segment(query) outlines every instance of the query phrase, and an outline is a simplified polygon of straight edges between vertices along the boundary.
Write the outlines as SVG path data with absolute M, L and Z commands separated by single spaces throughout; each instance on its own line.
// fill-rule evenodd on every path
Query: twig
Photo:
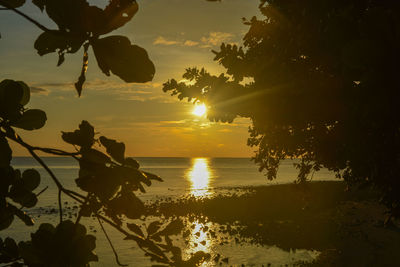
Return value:
M 97 219 L 104 234 L 108 241 L 108 243 L 109 243 L 112 250 L 115 256 L 116 263 L 120 266 L 129 266 L 126 264 L 122 264 L 120 263 L 118 255 L 113 245 L 111 240 L 108 235 L 100 219 L 99 218 L 98 216 Z
M 68 196 L 76 201 L 81 204 L 83 204 L 83 201 L 80 199 L 71 194 L 66 193 L 64 189 L 63 193 L 64 193 Z
M 82 199 L 82 200 L 80 200 L 80 203 L 83 203 L 83 201 L 81 201 L 85 199 L 85 196 L 82 195 L 74 191 L 67 189 L 66 190 L 64 187 L 63 192 L 68 195 L 73 195 Z
M 13 264 L 23 259 L 20 257 L 16 259 L 15 258 L 14 262 L 13 262 L 9 264 L 1 266 L 4 267 L 10 267 L 17 266 Z
M 36 194 L 36 197 L 40 196 L 42 193 L 48 189 L 48 186 L 45 187 L 45 188 L 40 191 L 40 192 Z M 21 207 L 19 209 L 21 210 L 26 206 L 21 205 Z
M 113 227 L 120 232 L 126 236 L 132 236 L 132 235 L 116 224 L 107 218 L 101 215 L 101 214 L 96 213 L 93 215 L 100 219 L 104 221 Z M 145 239 L 138 237 L 140 236 L 133 236 L 136 238 L 144 240 Z
M 20 15 L 35 25 L 42 30 L 46 32 L 51 31 L 51 30 L 46 27 L 35 20 L 17 9 L 12 7 L 5 2 L 6 1 L 0 0 L 0 4 L 4 6 L 10 10 L 15 12 L 16 13 Z
M 28 146 L 33 150 L 37 150 L 50 154 L 61 156 L 70 156 L 78 160 L 77 155 L 80 155 L 80 152 L 67 152 L 59 149 L 47 148 L 38 147 Z
M 61 223 L 63 219 L 62 203 L 61 195 L 62 191 L 63 190 L 59 189 L 58 194 L 58 201 L 59 207 L 60 223 Z
M 78 224 L 82 216 L 81 209 L 82 211 L 82 207 L 78 213 L 77 220 L 76 218 L 75 224 Z M 87 204 L 90 194 L 89 192 L 85 199 L 82 205 L 82 206 Z
M 26 148 L 31 155 L 46 171 L 50 176 L 58 188 L 60 190 L 66 194 L 80 203 L 83 203 L 83 200 L 76 198 L 79 197 L 83 199 L 86 198 L 80 194 L 75 192 L 71 190 L 65 189 L 52 171 L 34 151 L 30 145 L 24 142 L 20 136 L 16 135 L 16 134 L 12 128 L 9 128 L 7 133 L 5 133 L 7 137 L 17 143 Z
M 16 134 L 12 128 L 8 127 L 6 133 L 0 131 L 0 136 L 5 136 L 27 149 L 34 159 L 45 169 L 57 186 L 59 191 L 58 194 L 58 198 L 60 214 L 60 222 L 62 222 L 62 210 L 61 193 L 65 193 L 65 194 L 79 203 L 83 205 L 86 201 L 86 197 L 78 193 L 68 189 L 64 188 L 53 172 L 50 169 L 43 161 L 35 152 L 34 150 L 40 150 L 46 152 L 47 149 L 40 148 L 31 146 L 23 141 L 21 137 Z M 115 223 L 114 222 L 98 213 L 94 213 L 94 215 L 98 220 L 101 227 L 115 255 L 116 259 L 118 265 L 123 266 L 127 266 L 119 262 L 118 256 L 100 220 L 102 220 L 123 234 L 128 238 L 135 241 L 139 244 L 139 243 L 145 241 L 143 237 L 136 235 L 131 234 Z M 147 253 L 148 251 L 139 245 L 139 248 L 143 251 Z M 38 195 L 45 191 L 47 187 L 37 194 Z M 75 154 L 74 152 L 69 154 Z
M 13 131 L 11 132 L 15 135 L 7 134 L 7 137 L 26 148 L 33 158 L 46 170 L 59 189 L 61 189 L 62 191 L 63 187 L 62 184 L 59 182 L 57 178 L 54 174 L 49 168 L 43 161 L 34 151 L 31 147 L 30 145 L 25 143 L 20 136 L 19 136 L 10 128 Z M 2 0 L 0 0 L 1 3 Z
M 147 240 L 143 238 L 143 237 L 129 233 L 118 225 L 113 222 L 107 218 L 97 213 L 95 214 L 93 214 L 97 217 L 98 221 L 100 219 L 107 223 L 114 228 L 123 234 L 129 239 L 133 240 L 137 243 L 139 244 Z M 142 245 L 137 246 L 144 252 L 147 253 L 149 253 L 149 251 L 145 249 Z M 169 261 L 171 261 L 167 258 L 164 258 Z
M 46 186 L 46 187 L 42 189 L 39 193 L 36 194 L 36 197 L 40 196 L 42 193 L 48 189 L 48 186 Z

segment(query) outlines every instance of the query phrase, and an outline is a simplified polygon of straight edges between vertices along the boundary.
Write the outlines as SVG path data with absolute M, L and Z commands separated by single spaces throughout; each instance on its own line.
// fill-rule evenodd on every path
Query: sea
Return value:
M 146 193 L 139 196 L 144 202 L 150 202 L 171 197 L 176 198 L 191 196 L 198 197 L 212 197 L 219 194 L 227 194 L 239 188 L 249 188 L 259 186 L 288 183 L 293 183 L 297 176 L 297 171 L 293 165 L 296 161 L 290 160 L 284 160 L 279 169 L 277 179 L 270 181 L 259 171 L 257 166 L 248 158 L 184 158 L 162 157 L 140 157 L 135 159 L 140 163 L 140 169 L 159 175 L 165 182 L 154 182 L 152 186 L 148 188 Z M 230 259 L 229 266 L 267 266 L 267 262 L 271 266 L 290 266 L 299 260 L 310 261 L 318 256 L 318 251 L 301 250 L 285 251 L 275 246 L 261 246 L 253 244 L 238 245 L 232 244 L 219 245 L 208 236 L 202 235 L 201 230 L 204 226 L 208 228 L 219 227 L 210 222 L 203 226 L 198 222 L 191 222 L 195 224 L 186 226 L 198 235 L 189 238 L 196 239 L 196 248 L 190 247 L 194 242 L 190 242 L 184 246 L 184 255 L 200 250 L 216 254 L 222 254 Z M 35 231 L 41 222 L 50 222 L 56 225 L 58 221 L 57 204 L 57 188 L 48 175 L 34 159 L 29 157 L 13 157 L 12 166 L 16 169 L 24 170 L 33 168 L 41 172 L 41 183 L 36 192 L 48 187 L 39 197 L 38 203 L 34 208 L 25 210 L 36 220 L 35 226 L 27 227 L 16 218 L 10 228 L 0 232 L 0 237 L 10 236 L 20 241 L 29 239 L 30 233 Z M 120 233 L 111 228 L 106 226 L 107 230 L 120 258 L 120 262 L 132 266 L 152 266 L 153 264 L 133 242 L 125 241 Z M 66 188 L 78 191 L 74 181 L 78 176 L 79 167 L 77 161 L 72 158 L 64 157 L 42 157 L 43 161 L 48 165 Z M 90 218 L 86 218 L 81 222 L 88 226 L 89 233 L 96 236 L 96 252 L 100 261 L 90 266 L 117 266 L 111 248 L 96 222 Z M 64 212 L 67 218 L 73 219 L 75 215 L 72 207 L 78 205 L 66 196 L 62 197 L 63 204 L 70 209 Z M 313 176 L 313 180 L 331 180 L 335 179 L 334 175 L 327 170 L 323 169 Z M 213 262 L 203 263 L 203 266 L 214 266 Z

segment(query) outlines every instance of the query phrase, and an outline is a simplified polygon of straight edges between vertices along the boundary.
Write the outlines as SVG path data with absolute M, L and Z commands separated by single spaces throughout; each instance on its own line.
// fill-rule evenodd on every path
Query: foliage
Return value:
M 50 224 L 43 223 L 36 232 L 31 234 L 31 241 L 21 242 L 18 244 L 21 256 L 24 260 L 24 263 L 30 266 L 86 266 L 89 261 L 98 261 L 97 256 L 91 251 L 96 247 L 95 242 L 95 236 L 86 234 L 86 228 L 80 224 L 76 224 L 68 220 L 67 221 L 63 221 L 56 227 Z
M 88 65 L 88 50 L 91 45 L 99 67 L 105 75 L 110 76 L 110 72 L 116 75 L 126 82 L 133 83 L 133 82 L 142 83 L 147 82 L 152 80 L 155 73 L 155 68 L 145 49 L 131 43 L 127 37 L 118 35 L 103 37 L 101 36 L 109 33 L 123 26 L 132 19 L 138 10 L 138 3 L 134 0 L 111 0 L 107 6 L 103 9 L 91 5 L 85 0 L 60 0 L 56 1 L 48 0 L 33 0 L 32 2 L 43 12 L 45 11 L 48 17 L 58 26 L 58 30 L 50 30 L 14 8 L 22 6 L 25 2 L 24 0 L 0 0 L 0 5 L 10 9 L 22 15 L 40 28 L 44 32 L 40 34 L 34 44 L 34 47 L 40 56 L 52 53 L 57 52 L 58 56 L 58 67 L 65 61 L 65 54 L 78 52 L 83 46 L 83 62 L 80 76 L 75 84 L 75 87 L 80 97 L 83 88 L 82 87 L 86 79 L 85 75 Z
M 33 266 L 88 266 L 89 262 L 99 260 L 93 251 L 95 247 L 95 236 L 87 235 L 85 226 L 79 223 L 82 217 L 96 217 L 104 231 L 102 221 L 106 222 L 125 235 L 127 240 L 134 240 L 150 259 L 166 266 L 194 266 L 208 258 L 208 254 L 200 251 L 187 260 L 183 260 L 180 248 L 173 245 L 170 236 L 180 234 L 184 225 L 179 218 L 165 224 L 157 220 L 150 222 L 145 229 L 130 221 L 124 228 L 124 220 L 142 218 L 145 214 L 144 204 L 134 192 L 139 191 L 145 193 L 145 186 L 151 186 L 152 181 L 164 181 L 156 175 L 140 170 L 140 165 L 135 159 L 125 156 L 125 144 L 103 136 L 97 137 L 93 126 L 88 121 L 82 121 L 77 130 L 70 132 L 62 132 L 62 139 L 76 148 L 77 152 L 66 152 L 61 150 L 29 146 L 15 131 L 14 127 L 30 130 L 41 128 L 46 120 L 44 111 L 24 108 L 29 101 L 30 89 L 25 83 L 6 79 L 0 83 L 0 102 L 9 104 L 1 106 L 0 129 L 0 164 L 0 231 L 10 226 L 15 216 L 22 220 L 27 226 L 33 226 L 34 220 L 21 209 L 36 206 L 38 194 L 32 193 L 40 184 L 40 173 L 33 169 L 27 169 L 22 173 L 11 166 L 12 152 L 8 141 L 11 140 L 24 147 L 45 169 L 56 184 L 59 191 L 59 203 L 60 223 L 55 227 L 47 223 L 41 224 L 38 230 L 31 235 L 31 241 L 17 243 L 12 239 L 0 240 L 0 263 L 13 263 L 15 267 L 24 265 Z M 79 177 L 75 180 L 77 185 L 82 191 L 87 192 L 86 196 L 65 188 L 53 173 L 37 155 L 36 150 L 51 154 L 73 157 L 80 164 Z M 61 199 L 61 192 L 81 204 L 76 221 L 63 221 L 63 211 Z M 101 152 L 99 148 L 104 148 L 107 154 Z M 24 119 L 27 113 L 30 119 Z M 116 262 L 120 264 L 117 255 Z M 20 204 L 21 208 L 15 206 Z
M 39 196 L 46 188 L 37 193 L 33 192 L 40 186 L 41 177 L 38 171 L 33 169 L 22 171 L 16 170 L 11 166 L 12 150 L 9 144 L 10 140 L 25 148 L 31 155 L 46 171 L 58 188 L 58 201 L 60 221 L 57 227 L 47 223 L 41 224 L 36 232 L 31 234 L 31 240 L 16 243 L 12 238 L 0 239 L 0 263 L 9 266 L 22 266 L 43 267 L 70 266 L 74 267 L 87 266 L 98 259 L 94 252 L 96 245 L 94 236 L 88 235 L 85 226 L 80 223 L 82 217 L 92 217 L 97 219 L 114 253 L 118 265 L 125 266 L 119 262 L 117 253 L 103 225 L 103 221 L 123 234 L 126 240 L 133 240 L 151 260 L 165 266 L 196 266 L 210 257 L 201 250 L 184 261 L 180 248 L 173 245 L 170 236 L 180 234 L 183 227 L 182 221 L 176 219 L 165 223 L 159 220 L 152 221 L 145 228 L 135 224 L 132 219 L 145 219 L 144 203 L 136 195 L 137 190 L 146 193 L 145 186 L 151 186 L 152 181 L 163 182 L 159 176 L 141 170 L 139 164 L 135 159 L 125 156 L 125 144 L 103 136 L 98 137 L 92 125 L 86 121 L 82 121 L 78 129 L 70 132 L 62 132 L 62 139 L 75 147 L 76 152 L 68 152 L 58 149 L 33 146 L 25 142 L 20 135 L 15 132 L 16 128 L 31 131 L 42 128 L 47 121 L 46 113 L 38 109 L 30 109 L 26 107 L 30 99 L 30 87 L 23 82 L 6 79 L 0 83 L 0 230 L 8 229 L 16 216 L 28 226 L 32 226 L 35 222 L 24 210 L 36 206 Z M 125 25 L 137 12 L 138 6 L 135 0 L 110 0 L 107 6 L 103 9 L 91 5 L 85 0 L 31 0 L 37 7 L 56 23 L 58 30 L 50 30 L 18 9 L 26 0 L 0 0 L 1 10 L 10 10 L 27 19 L 43 31 L 36 40 L 34 46 L 39 55 L 58 52 L 58 67 L 65 61 L 65 54 L 78 52 L 83 46 L 83 61 L 80 76 L 75 84 L 77 92 L 81 94 L 89 59 L 89 47 L 91 46 L 100 69 L 108 76 L 113 73 L 126 82 L 137 82 L 142 83 L 152 80 L 155 69 L 145 49 L 133 44 L 124 36 L 115 35 L 100 37 Z M 66 188 L 37 154 L 37 151 L 53 155 L 73 157 L 79 164 L 79 177 L 75 180 L 77 187 L 86 192 L 85 196 L 73 190 Z M 62 195 L 66 195 L 80 204 L 75 222 L 63 219 Z
M 347 1 L 327 0 L 288 1 L 276 0 L 262 0 L 259 7 L 264 19 L 252 18 L 243 22 L 250 27 L 243 39 L 243 47 L 223 43 L 218 51 L 214 51 L 215 58 L 226 70 L 226 74 L 212 75 L 203 69 L 189 68 L 183 76 L 189 83 L 170 80 L 164 84 L 164 91 L 189 100 L 205 102 L 209 109 L 208 118 L 213 121 L 230 122 L 238 116 L 250 118 L 252 123 L 248 145 L 258 148 L 254 160 L 266 174 L 269 179 L 275 179 L 280 161 L 287 158 L 299 158 L 300 162 L 296 166 L 299 170 L 298 181 L 306 181 L 310 174 L 324 166 L 351 184 L 367 184 L 377 186 L 383 190 L 383 199 L 392 209 L 393 214 L 400 215 L 400 168 L 399 87 L 397 69 L 400 26 L 397 14 L 400 9 L 398 1 L 380 1 L 358 0 Z

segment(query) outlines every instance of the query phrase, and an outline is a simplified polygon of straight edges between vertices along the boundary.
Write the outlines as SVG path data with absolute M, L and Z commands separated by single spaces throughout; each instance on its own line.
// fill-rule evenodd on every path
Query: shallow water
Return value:
M 147 193 L 140 196 L 144 201 L 153 201 L 160 198 L 171 197 L 178 197 L 191 195 L 197 197 L 211 197 L 217 194 L 225 194 L 231 192 L 234 188 L 293 182 L 296 177 L 296 171 L 293 166 L 293 161 L 284 161 L 280 168 L 277 181 L 269 181 L 257 171 L 257 167 L 248 158 L 137 158 L 144 170 L 157 174 L 164 179 L 163 183 L 156 182 L 149 188 Z M 187 228 L 191 231 L 187 245 L 182 240 L 178 241 L 185 255 L 201 250 L 215 255 L 218 253 L 229 258 L 229 265 L 234 264 L 234 266 L 242 264 L 257 266 L 269 263 L 273 266 L 290 265 L 299 260 L 309 261 L 317 256 L 319 252 L 302 250 L 287 252 L 275 246 L 263 247 L 247 243 L 236 244 L 233 238 L 220 234 L 213 238 L 204 229 L 204 223 L 187 221 Z M 50 178 L 32 158 L 18 157 L 13 159 L 13 167 L 21 169 L 34 168 L 39 170 L 42 175 L 42 182 L 38 191 L 47 186 L 50 186 L 39 198 L 38 206 L 29 210 L 38 224 L 45 221 L 50 221 L 56 224 L 58 220 L 56 197 L 57 190 Z M 123 236 L 114 230 L 106 227 L 118 251 L 121 262 L 135 266 L 151 266 L 149 259 L 130 241 L 123 241 Z M 68 158 L 47 158 L 43 159 L 67 188 L 76 189 L 74 181 L 78 174 L 78 165 L 75 160 Z M 96 253 L 99 255 L 100 261 L 92 266 L 115 266 L 114 257 L 104 236 L 94 220 L 87 218 L 81 222 L 87 225 L 91 233 L 96 235 L 97 239 Z M 0 236 L 12 236 L 19 240 L 29 239 L 29 232 L 33 232 L 36 227 L 28 228 L 16 219 L 11 227 L 5 231 L 1 232 Z M 74 218 L 76 210 L 74 207 L 76 203 L 64 197 L 66 218 Z M 322 170 L 314 176 L 314 180 L 331 180 L 335 177 L 326 170 Z M 207 221 L 207 229 L 217 229 L 219 225 Z M 212 261 L 201 266 L 214 266 Z

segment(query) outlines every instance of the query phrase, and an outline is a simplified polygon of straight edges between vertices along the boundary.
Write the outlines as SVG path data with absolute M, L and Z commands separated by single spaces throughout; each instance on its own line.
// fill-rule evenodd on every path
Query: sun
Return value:
M 203 104 L 199 105 L 196 105 L 193 110 L 192 113 L 192 114 L 200 117 L 206 114 L 207 110 L 206 106 Z

